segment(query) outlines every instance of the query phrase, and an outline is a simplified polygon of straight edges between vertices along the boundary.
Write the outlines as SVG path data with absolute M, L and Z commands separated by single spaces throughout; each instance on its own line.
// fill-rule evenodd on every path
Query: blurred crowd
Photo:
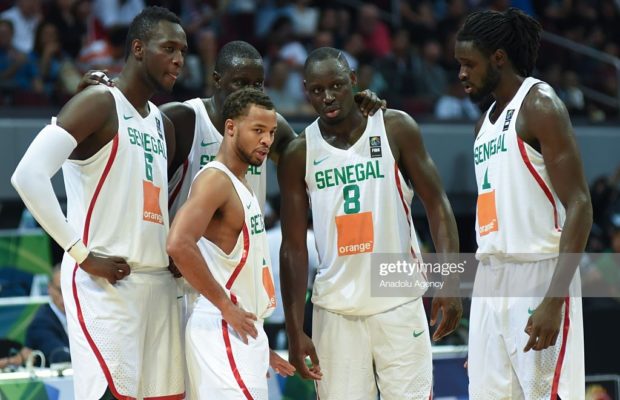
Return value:
M 300 72 L 309 50 L 322 46 L 341 48 L 358 76 L 358 90 L 371 89 L 387 100 L 391 107 L 402 109 L 418 117 L 428 116 L 444 120 L 474 120 L 481 114 L 479 108 L 466 97 L 457 78 L 458 67 L 453 57 L 453 45 L 456 31 L 467 14 L 479 8 L 504 9 L 511 6 L 518 7 L 537 17 L 545 30 L 614 57 L 619 56 L 620 30 L 620 0 L 434 0 L 368 1 L 280 0 L 0 0 L 0 103 L 4 105 L 25 106 L 61 105 L 74 93 L 82 75 L 90 69 L 106 69 L 112 77 L 119 71 L 124 61 L 126 25 L 146 5 L 162 5 L 177 13 L 182 19 L 190 47 L 182 79 L 178 82 L 172 98 L 179 100 L 211 94 L 211 77 L 218 49 L 229 40 L 245 40 L 254 45 L 265 58 L 266 72 L 265 87 L 280 112 L 287 116 L 305 116 L 313 114 L 306 101 Z M 552 84 L 574 116 L 582 116 L 593 122 L 619 118 L 618 74 L 614 66 L 543 41 L 537 69 L 534 75 Z

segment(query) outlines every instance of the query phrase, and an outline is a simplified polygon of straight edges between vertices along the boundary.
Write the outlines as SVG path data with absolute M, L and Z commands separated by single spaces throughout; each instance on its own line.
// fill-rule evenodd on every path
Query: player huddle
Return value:
M 319 399 L 427 399 L 432 397 L 432 359 L 430 329 L 422 303 L 426 287 L 415 287 L 404 297 L 371 296 L 371 254 L 397 254 L 413 265 L 421 254 L 410 211 L 414 189 L 425 208 L 437 254 L 459 253 L 456 220 L 415 120 L 404 112 L 385 108 L 372 92 L 354 96 L 356 77 L 340 50 L 320 47 L 309 54 L 303 70 L 306 94 L 319 117 L 297 136 L 261 90 L 264 74 L 261 56 L 248 42 L 230 42 L 220 50 L 213 75 L 214 97 L 156 106 L 148 100 L 157 90 L 171 90 L 183 66 L 188 41 L 177 17 L 166 9 L 150 6 L 136 17 L 129 28 L 127 62 L 114 86 L 94 85 L 76 95 L 36 137 L 13 174 L 12 183 L 41 226 L 66 250 L 62 266 L 62 283 L 70 337 L 76 399 L 268 399 L 266 372 L 270 366 L 284 376 L 296 372 L 315 381 Z M 568 115 L 550 86 L 529 76 L 535 62 L 540 32 L 538 23 L 518 10 L 503 12 L 475 12 L 468 17 L 457 36 L 454 55 L 460 64 L 459 77 L 472 99 L 493 96 L 495 101 L 476 126 L 475 165 L 479 193 L 476 214 L 479 266 L 471 312 L 469 358 L 470 395 L 472 399 L 584 398 L 583 333 L 577 269 L 558 254 L 583 252 L 592 210 Z M 262 213 L 266 186 L 264 163 L 267 156 L 277 163 L 282 200 L 281 284 L 289 343 L 289 363 L 270 350 L 262 323 L 275 307 L 275 291 Z M 455 330 L 462 313 L 457 274 L 449 274 L 432 302 L 431 325 L 441 320 L 432 339 L 436 341 Z M 308 212 L 312 214 L 320 264 L 314 284 L 313 338 L 303 334 L 308 252 L 306 239 Z M 512 297 L 504 291 L 489 297 L 488 287 L 506 287 L 525 275 L 547 283 L 548 293 L 540 297 Z M 62 166 L 67 195 L 67 216 L 63 214 L 49 180 Z M 517 39 L 504 44 L 497 33 L 519 26 Z M 496 143 L 494 154 L 486 152 L 487 143 Z M 175 280 L 176 268 L 185 280 Z

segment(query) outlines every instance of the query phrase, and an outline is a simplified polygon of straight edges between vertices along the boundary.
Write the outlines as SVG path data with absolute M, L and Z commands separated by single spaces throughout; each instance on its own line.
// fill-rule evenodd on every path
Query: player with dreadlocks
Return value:
M 492 95 L 494 101 L 477 124 L 473 153 L 478 191 L 476 222 L 478 268 L 471 308 L 468 370 L 470 382 L 469 390 L 471 399 L 583 399 L 585 391 L 583 329 L 577 261 L 569 257 L 569 253 L 581 253 L 584 249 L 592 221 L 591 202 L 570 120 L 565 106 L 548 84 L 530 76 L 535 66 L 541 31 L 539 23 L 519 10 L 511 8 L 504 12 L 484 11 L 469 15 L 457 34 L 455 57 L 460 64 L 459 77 L 467 93 L 476 101 Z

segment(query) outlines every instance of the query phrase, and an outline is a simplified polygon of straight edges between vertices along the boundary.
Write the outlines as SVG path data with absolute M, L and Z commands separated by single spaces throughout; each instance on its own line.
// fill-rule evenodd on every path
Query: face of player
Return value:
M 241 159 L 251 165 L 258 166 L 262 165 L 267 157 L 274 138 L 277 124 L 276 114 L 275 110 L 268 110 L 262 107 L 254 105 L 250 105 L 247 115 L 234 119 L 235 129 L 235 143 L 238 154 Z
M 474 102 L 478 102 L 482 100 L 492 93 L 497 87 L 500 81 L 500 74 L 499 69 L 492 63 L 492 57 L 487 57 L 475 47 L 473 41 L 457 41 L 455 45 L 455 59 L 460 63 L 459 78 L 466 92 Z
M 264 67 L 261 59 L 252 59 L 233 57 L 229 67 L 224 71 L 219 71 L 214 76 L 216 87 L 218 91 L 218 95 L 223 100 L 231 94 L 243 88 L 252 88 L 263 91 L 264 81 Z
M 323 122 L 330 124 L 335 124 L 345 119 L 354 107 L 354 100 L 352 88 L 356 81 L 356 76 L 336 58 L 328 59 L 314 62 L 308 66 L 304 75 L 304 84 L 309 101 Z
M 184 64 L 184 57 L 187 51 L 187 42 L 185 33 L 180 25 L 167 21 L 160 21 L 150 40 L 144 44 L 144 61 L 147 78 L 157 90 L 171 92 Z

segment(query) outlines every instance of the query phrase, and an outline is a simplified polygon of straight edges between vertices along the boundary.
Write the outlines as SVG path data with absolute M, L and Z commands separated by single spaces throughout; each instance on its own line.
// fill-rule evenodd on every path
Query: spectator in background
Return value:
M 270 31 L 267 47 L 267 59 L 269 64 L 278 59 L 282 60 L 288 64 L 288 76 L 285 88 L 289 94 L 296 92 L 303 97 L 303 81 L 301 73 L 302 68 L 307 57 L 307 52 L 304 46 L 295 38 L 292 20 L 286 16 L 281 16 L 275 20 Z M 269 66 L 267 75 L 271 74 Z
M 436 118 L 440 120 L 477 120 L 480 116 L 480 109 L 472 102 L 463 89 L 461 82 L 460 82 L 455 75 L 450 81 L 447 93 L 440 96 L 436 104 L 434 113 Z
M 59 38 L 59 33 L 57 27 L 53 23 L 44 20 L 38 26 L 36 32 L 34 48 L 30 55 L 30 60 L 36 67 L 37 75 L 34 88 L 36 92 L 43 93 L 50 98 L 54 98 L 63 92 L 70 93 L 74 93 L 81 76 L 74 66 L 72 61 L 67 54 L 63 52 Z M 70 87 L 66 87 L 63 83 L 67 83 Z
M 378 94 L 379 97 L 383 97 L 386 92 L 387 85 L 381 74 L 376 69 L 374 65 L 370 62 L 363 62 L 359 64 L 357 72 L 357 87 L 355 88 L 356 92 L 362 91 L 368 89 Z
M 435 36 L 437 28 L 437 21 L 433 12 L 433 6 L 431 1 L 425 0 L 421 1 L 417 0 L 409 0 L 400 2 L 400 10 L 403 21 L 403 26 L 406 26 L 410 30 L 411 36 L 416 43 L 420 44 Z
M 307 102 L 301 85 L 289 80 L 290 72 L 290 66 L 285 60 L 279 59 L 274 59 L 271 64 L 267 80 L 266 91 L 279 113 L 285 116 L 313 115 L 314 111 Z
M 314 49 L 322 47 L 331 47 L 336 48 L 333 32 L 328 30 L 321 30 L 316 33 L 313 40 L 312 48 Z M 357 70 L 358 63 L 357 59 L 350 54 L 346 49 L 343 49 L 342 52 L 352 70 Z M 349 38 L 357 37 L 359 38 L 359 42 L 361 42 L 361 38 L 356 33 Z M 351 49 L 351 46 L 347 46 L 347 48 Z M 363 47 L 363 44 L 360 45 Z
M 6 368 L 10 371 L 24 365 L 32 352 L 32 349 L 24 346 L 20 343 L 10 339 L 0 339 L 0 372 Z
M 199 88 L 203 81 L 206 83 L 206 87 L 207 93 L 211 93 L 213 81 L 210 78 L 213 73 L 217 52 L 218 26 L 217 9 L 207 1 L 191 0 L 184 2 L 183 20 L 183 25 L 190 42 L 190 47 L 195 48 L 200 60 L 199 62 L 192 53 L 186 56 L 183 78 L 180 84 L 194 90 Z
M 568 110 L 571 115 L 583 115 L 585 111 L 585 98 L 580 86 L 579 78 L 574 71 L 568 70 L 563 73 L 562 82 L 558 94 L 560 98 L 565 104 Z
M 34 44 L 35 30 L 41 18 L 40 0 L 16 0 L 15 5 L 1 14 L 0 19 L 5 19 L 10 20 L 13 24 L 14 32 L 12 45 L 21 52 L 27 55 L 32 49 Z
M 315 36 L 317 29 L 319 18 L 319 12 L 317 8 L 308 5 L 312 2 L 309 0 L 295 0 L 289 7 L 289 11 L 294 27 L 294 32 L 301 41 L 308 42 Z
M 31 348 L 37 350 L 41 350 L 45 356 L 47 366 L 53 363 L 72 361 L 69 351 L 69 342 L 67 330 L 67 323 L 60 282 L 60 263 L 53 268 L 52 278 L 48 284 L 48 293 L 50 300 L 49 304 L 43 305 L 40 307 L 28 328 L 26 334 L 26 345 Z
M 145 4 L 143 0 L 94 0 L 93 5 L 93 11 L 94 15 L 106 30 L 114 26 L 121 25 L 129 25 L 136 15 L 145 8 Z
M 417 88 L 415 92 L 427 98 L 428 101 L 433 102 L 446 92 L 447 88 L 447 74 L 443 67 L 439 64 L 440 59 L 442 55 L 442 48 L 440 43 L 435 38 L 427 41 L 423 44 L 421 53 L 417 58 L 414 68 L 415 73 L 414 80 L 417 84 Z
M 84 73 L 89 70 L 107 70 L 109 75 L 113 77 L 117 76 L 125 63 L 125 40 L 128 30 L 127 26 L 119 26 L 112 26 L 108 32 L 108 39 L 104 39 L 93 42 L 82 50 L 78 59 L 78 65 L 80 72 Z
M 387 88 L 385 93 L 386 99 L 390 105 L 397 108 L 402 106 L 402 98 L 406 96 L 411 96 L 415 94 L 416 85 L 415 78 L 414 62 L 415 56 L 413 52 L 410 40 L 409 31 L 405 29 L 400 29 L 395 34 L 392 43 L 392 51 L 378 62 L 378 69 L 386 82 Z
M 62 51 L 73 58 L 77 57 L 81 49 L 86 33 L 86 21 L 77 17 L 76 12 L 79 3 L 75 0 L 53 0 L 49 6 L 49 11 L 46 20 L 54 24 L 58 31 L 59 40 L 62 47 Z
M 345 42 L 350 35 L 351 27 L 350 15 L 348 9 L 328 7 L 322 10 L 319 22 L 318 30 L 329 31 L 333 33 L 334 47 L 337 48 L 343 48 Z
M 270 34 L 279 19 L 284 18 L 291 18 L 291 11 L 287 6 L 287 0 L 263 0 L 257 10 L 255 15 L 255 19 L 254 23 L 255 27 L 255 36 L 261 38 L 262 38 Z
M 379 17 L 379 9 L 374 4 L 366 3 L 359 8 L 357 32 L 361 34 L 364 42 L 365 48 L 376 57 L 382 57 L 387 55 L 391 49 L 391 40 L 389 28 Z
M 13 22 L 9 20 L 0 19 L 0 90 L 10 93 L 16 89 L 31 89 L 36 75 L 36 71 L 33 64 L 29 60 L 27 55 L 23 53 L 13 46 L 14 26 Z

